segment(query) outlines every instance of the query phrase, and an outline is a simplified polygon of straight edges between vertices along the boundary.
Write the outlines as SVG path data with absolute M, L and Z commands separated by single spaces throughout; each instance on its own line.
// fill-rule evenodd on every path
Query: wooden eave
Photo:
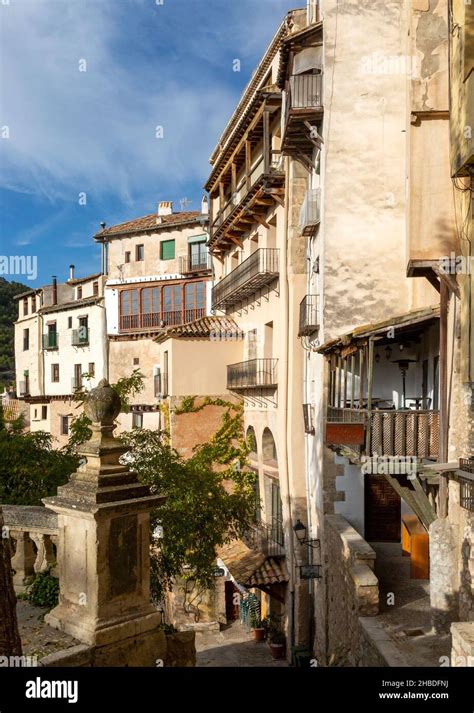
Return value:
M 283 90 L 286 81 L 288 70 L 288 66 L 291 55 L 296 53 L 318 41 L 322 41 L 322 30 L 323 24 L 320 20 L 319 22 L 308 26 L 299 31 L 289 35 L 283 39 L 280 51 L 280 60 L 277 77 L 277 85 Z

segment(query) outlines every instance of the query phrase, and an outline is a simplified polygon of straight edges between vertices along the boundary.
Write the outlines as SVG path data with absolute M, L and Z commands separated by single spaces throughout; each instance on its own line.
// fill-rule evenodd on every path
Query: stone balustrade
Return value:
M 56 562 L 56 549 L 58 538 L 58 518 L 56 513 L 43 506 L 22 506 L 2 505 L 5 526 L 8 531 L 13 554 L 12 558 L 13 580 L 15 590 L 18 594 L 24 592 L 33 579 L 36 573 L 45 571 Z M 51 572 L 53 576 L 57 576 L 54 567 Z

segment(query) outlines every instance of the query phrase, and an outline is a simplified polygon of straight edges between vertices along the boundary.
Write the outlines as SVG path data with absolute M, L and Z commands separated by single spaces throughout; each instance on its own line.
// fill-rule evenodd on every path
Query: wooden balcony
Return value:
M 328 406 L 326 429 L 326 444 L 336 446 L 361 446 L 361 453 L 372 456 L 407 456 L 437 460 L 439 453 L 439 411 L 429 410 L 392 409 L 388 410 L 378 409 L 371 410 L 343 408 Z
M 275 388 L 277 385 L 277 368 L 278 360 L 271 358 L 264 358 L 262 359 L 253 359 L 230 365 L 227 368 L 227 388 L 234 391 L 244 389 L 260 389 Z
M 175 326 L 188 323 L 204 316 L 206 312 L 205 308 L 195 308 L 193 309 L 185 309 L 135 314 L 131 315 L 120 315 L 119 324 L 119 328 L 120 332 L 136 331 L 154 329 L 163 329 L 168 326 Z
M 322 119 L 323 113 L 322 82 L 323 74 L 303 74 L 290 76 L 286 91 L 286 106 L 282 139 L 282 151 L 286 154 L 297 156 L 306 156 L 311 158 L 314 147 L 319 146 L 317 138 L 314 134 L 314 129 Z
M 300 304 L 299 328 L 298 335 L 299 337 L 304 336 L 309 336 L 314 333 L 319 329 L 318 306 L 317 295 L 306 295 Z
M 272 283 L 279 275 L 279 251 L 275 248 L 261 248 L 256 251 L 231 272 L 217 283 L 212 290 L 211 306 L 213 310 L 223 310 L 236 304 L 240 303 L 263 287 Z

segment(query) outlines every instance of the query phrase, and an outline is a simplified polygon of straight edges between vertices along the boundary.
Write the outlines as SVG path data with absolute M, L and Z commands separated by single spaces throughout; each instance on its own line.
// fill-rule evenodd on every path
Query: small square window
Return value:
M 98 296 L 99 294 L 99 283 L 96 281 L 94 281 L 93 284 L 93 296 Z
M 139 365 L 139 359 L 138 357 L 134 357 L 133 360 L 133 365 Z
M 59 374 L 59 365 L 58 363 L 55 363 L 51 364 L 51 381 L 56 383 L 60 381 Z
M 95 377 L 95 363 L 89 363 L 88 370 L 89 375 L 93 378 Z
M 77 289 L 77 300 L 82 299 L 82 286 L 78 286 Z
M 143 261 L 144 259 L 144 246 L 145 245 L 141 244 L 136 246 L 135 257 L 136 261 Z
M 131 258 L 131 254 L 130 251 L 126 251 L 125 253 L 125 257 L 124 259 L 125 263 L 129 263 Z

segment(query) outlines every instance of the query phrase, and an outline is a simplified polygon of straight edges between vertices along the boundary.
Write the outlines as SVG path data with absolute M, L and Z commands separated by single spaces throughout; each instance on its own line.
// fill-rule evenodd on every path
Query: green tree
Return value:
M 130 458 L 140 480 L 150 486 L 152 493 L 166 496 L 166 500 L 152 513 L 152 533 L 159 524 L 164 534 L 152 551 L 151 572 L 152 596 L 157 602 L 172 585 L 177 576 L 192 579 L 200 590 L 213 586 L 217 548 L 241 535 L 255 519 L 255 474 L 245 469 L 248 448 L 243 436 L 241 407 L 229 403 L 219 429 L 209 441 L 196 447 L 190 459 L 183 459 L 169 444 L 164 432 L 136 429 L 121 436 L 130 449 Z

